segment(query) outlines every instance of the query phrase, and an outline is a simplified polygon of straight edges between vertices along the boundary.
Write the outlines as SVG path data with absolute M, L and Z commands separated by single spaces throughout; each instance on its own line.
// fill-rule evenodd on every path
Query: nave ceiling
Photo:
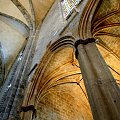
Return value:
M 32 18 L 32 22 L 33 20 L 35 24 L 36 22 L 36 26 L 44 20 L 44 18 L 52 5 L 54 1 L 55 0 L 31 0 L 33 1 L 25 0 L 18 0 L 20 1 L 14 0 L 0 0 L 0 25 L 2 29 L 0 33 L 0 41 L 2 44 L 4 54 L 5 62 L 6 75 L 10 69 L 10 68 L 17 56 L 20 51 L 21 51 L 22 47 L 23 46 L 24 46 L 26 42 L 26 38 L 28 38 L 29 34 L 29 26 L 30 28 L 28 21 L 27 21 L 29 18 L 26 19 L 23 14 L 24 14 L 24 11 L 21 12 L 16 5 L 22 4 L 22 9 L 24 8 L 26 9 L 29 16 L 30 17 Z M 31 12 L 33 6 L 34 8 L 33 12 L 32 10 Z M 15 2 L 17 1 L 18 3 Z M 10 36 L 12 37 L 9 37 Z
M 103 1 L 102 1 L 94 16 L 92 23 L 92 28 L 91 28 L 93 36 L 98 39 L 99 39 L 99 42 L 98 47 L 105 60 L 110 67 L 114 69 L 114 70 L 110 69 L 115 78 L 120 85 L 120 66 L 119 68 L 120 62 L 120 1 L 118 0 L 105 0 Z M 39 84 L 40 86 L 37 91 L 40 91 L 41 85 L 45 90 L 45 87 L 49 87 L 50 84 L 59 84 L 59 81 L 55 82 L 57 80 L 63 77 L 63 78 L 60 82 L 77 82 L 82 78 L 81 74 L 79 77 L 79 74 L 74 76 L 65 77 L 65 76 L 79 72 L 80 74 L 79 65 L 77 61 L 73 55 L 73 49 L 71 48 L 63 48 L 65 49 L 61 50 L 54 54 L 46 68 L 46 70 L 43 75 L 43 78 L 41 78 L 37 79 L 43 81 L 43 83 Z M 83 91 L 84 90 L 85 91 L 83 80 L 80 83 L 83 90 L 80 87 L 76 84 L 70 84 L 70 86 L 67 84 L 51 88 L 50 92 L 51 91 L 53 90 L 53 94 L 52 92 L 49 93 L 44 96 L 43 99 L 39 100 L 39 95 L 37 96 L 38 98 L 38 104 L 37 108 L 39 113 L 38 117 L 40 117 L 41 108 L 40 107 L 40 102 L 44 103 L 45 104 L 44 100 L 48 99 L 48 101 L 52 101 L 52 103 L 56 103 L 53 98 L 55 97 L 59 99 L 63 99 L 60 97 L 63 96 L 65 100 L 65 104 L 67 104 L 67 99 L 72 100 L 70 101 L 72 105 L 74 100 L 76 103 L 76 107 L 78 104 L 79 108 L 78 110 L 77 106 L 75 110 L 77 110 L 81 113 L 80 117 L 84 116 L 83 120 L 84 119 L 87 120 L 87 119 L 91 120 L 92 118 L 90 108 L 87 100 L 85 95 Z M 33 0 L 33 6 L 35 14 L 35 20 L 36 26 L 40 23 L 42 23 L 44 19 L 54 2 L 54 0 Z M 16 18 L 20 20 L 26 24 L 29 28 L 29 25 L 26 20 L 23 16 L 22 14 L 10 0 L 1 0 L 0 5 L 0 12 L 1 12 Z M 12 48 L 8 49 L 6 48 L 11 45 L 11 41 L 13 45 L 12 47 L 14 47 L 15 42 L 10 39 L 7 38 L 7 43 L 5 42 L 6 38 L 2 37 L 3 41 L 1 39 L 1 43 L 5 44 L 6 50 L 7 51 L 11 51 L 10 55 L 8 57 L 9 64 L 14 62 L 14 61 L 22 46 L 25 40 L 28 36 L 28 34 L 21 34 L 19 31 L 15 34 L 19 34 L 19 36 L 17 35 L 16 39 L 18 39 L 18 41 L 17 45 L 21 43 L 21 47 L 17 48 L 12 52 Z M 33 16 L 29 2 L 26 0 L 19 0 L 19 1 L 27 10 L 31 17 L 33 17 Z M 15 31 L 14 24 L 9 24 L 8 25 L 9 21 L 8 19 L 6 23 L 4 22 L 9 28 L 13 30 L 11 34 Z M 4 27 L 5 34 L 0 34 L 1 35 L 5 35 L 9 33 L 7 26 L 5 29 Z M 49 80 L 50 78 L 50 80 L 49 84 L 45 85 L 44 81 L 45 82 Z M 59 96 L 55 93 L 54 92 L 56 91 L 60 91 Z M 32 82 L 30 88 L 32 86 L 36 87 L 32 84 L 34 83 L 34 79 L 33 78 L 33 83 Z M 69 92 L 67 93 L 60 93 L 64 91 L 64 90 Z M 85 116 L 86 112 L 84 111 L 87 111 L 89 115 Z M 24 104 L 29 104 L 30 101 L 28 100 L 28 103 L 25 102 Z M 1 24 L 0 25 L 3 25 L 1 18 L 0 20 Z M 11 55 L 13 58 L 12 62 L 11 60 Z M 58 108 L 62 110 L 64 109 L 62 108 Z M 20 38 L 21 35 L 21 40 L 17 38 Z M 29 92 L 33 91 L 31 89 Z M 6 6 L 8 6 L 7 8 L 6 10 Z

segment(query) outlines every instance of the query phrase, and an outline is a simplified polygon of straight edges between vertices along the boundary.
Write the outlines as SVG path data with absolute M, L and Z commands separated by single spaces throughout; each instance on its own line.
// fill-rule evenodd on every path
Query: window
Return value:
M 74 8 L 76 11 L 76 7 L 80 2 L 82 0 L 62 0 L 61 3 L 61 4 L 63 11 L 63 15 L 66 20 L 70 14 L 71 14 Z

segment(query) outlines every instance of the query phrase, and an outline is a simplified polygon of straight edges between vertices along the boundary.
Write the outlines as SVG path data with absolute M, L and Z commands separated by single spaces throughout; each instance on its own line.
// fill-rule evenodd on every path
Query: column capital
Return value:
M 78 39 L 80 40 L 75 41 L 74 46 L 76 48 L 75 55 L 76 59 L 78 59 L 78 48 L 77 50 L 78 45 L 83 44 L 81 45 L 85 45 L 89 43 L 96 42 L 96 39 L 94 38 L 88 38 L 84 40 L 82 39 Z
M 88 39 L 83 40 L 85 39 L 80 39 L 74 42 L 76 43 L 74 45 L 75 47 L 77 50 L 78 45 L 81 44 L 85 45 L 92 42 L 96 42 L 96 39 L 94 38 L 86 38 Z

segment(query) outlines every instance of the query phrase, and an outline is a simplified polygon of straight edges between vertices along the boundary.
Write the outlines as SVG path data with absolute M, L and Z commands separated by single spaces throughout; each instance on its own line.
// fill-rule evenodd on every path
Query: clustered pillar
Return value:
M 80 66 L 82 74 L 84 81 L 85 86 L 87 91 L 87 96 L 88 94 L 89 101 L 93 115 L 94 120 L 120 120 L 120 90 L 115 80 L 107 66 L 107 64 L 106 64 L 95 43 L 96 40 L 93 38 L 89 38 L 85 40 L 78 40 L 75 42 L 76 54 L 76 58 L 78 59 Z

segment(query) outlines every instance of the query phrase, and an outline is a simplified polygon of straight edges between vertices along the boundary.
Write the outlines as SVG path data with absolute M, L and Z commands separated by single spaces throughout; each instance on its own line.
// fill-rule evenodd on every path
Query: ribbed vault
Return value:
M 58 42 L 57 45 L 53 43 L 54 47 L 50 47 L 47 51 L 43 58 L 39 64 L 37 69 L 29 85 L 23 105 L 28 106 L 26 105 L 34 104 L 37 111 L 37 118 L 42 119 L 42 113 L 46 113 L 45 111 L 49 110 L 49 114 L 46 114 L 45 118 L 49 117 L 54 111 L 57 120 L 57 116 L 58 117 L 64 116 L 64 119 L 72 120 L 73 118 L 76 120 L 78 119 L 91 120 L 93 119 L 91 113 L 90 107 L 88 101 L 81 73 L 79 64 L 75 58 L 73 48 L 66 46 L 63 47 L 57 51 L 59 45 L 59 47 L 64 45 L 62 39 L 60 39 L 62 42 Z M 99 40 L 98 47 L 100 51 L 108 65 L 118 84 L 120 84 L 120 66 L 119 68 L 120 60 L 120 4 L 120 0 L 105 0 L 100 2 L 94 14 L 93 19 L 91 24 L 91 28 L 92 36 Z M 10 11 L 2 7 L 1 12 L 8 14 L 8 16 L 19 19 L 23 26 L 26 26 L 27 30 L 31 30 L 35 29 L 33 24 L 37 25 L 42 22 L 53 4 L 55 0 L 34 0 L 30 1 L 22 0 L 12 0 L 13 2 L 9 1 L 11 6 L 7 7 L 12 10 Z M 27 113 L 21 115 L 23 119 L 28 120 L 31 114 Z M 69 46 L 73 44 L 72 40 L 65 42 L 66 44 L 69 42 Z M 14 12 L 16 9 L 19 14 L 18 17 Z M 2 0 L 1 7 L 6 2 Z M 69 112 L 66 116 L 64 110 Z M 18 2 L 20 2 L 22 6 L 20 8 Z M 14 28 L 10 24 L 9 27 Z M 23 38 L 28 37 L 28 34 Z M 55 116 L 51 116 L 52 119 Z M 73 39 L 72 37 L 68 39 Z M 16 52 L 18 53 L 20 49 Z M 60 107 L 62 105 L 65 107 Z M 71 104 L 71 108 L 69 107 Z
M 49 10 L 52 5 L 54 1 L 55 0 L 43 0 L 45 1 L 39 0 L 5 0 L 7 1 L 1 0 L 0 3 L 0 16 L 1 26 L 4 31 L 4 35 L 3 32 L 0 33 L 2 45 L 4 50 L 4 54 L 6 67 L 6 72 L 7 74 L 10 69 L 10 68 L 14 62 L 17 56 L 21 49 L 24 44 L 22 44 L 26 41 L 26 37 L 28 39 L 30 36 L 30 31 L 31 33 L 34 29 L 35 31 L 35 23 L 37 28 L 38 24 L 42 22 L 45 16 Z M 11 47 L 8 47 L 10 43 L 11 44 L 12 43 Z M 11 36 L 11 38 L 9 37 L 4 37 L 8 35 L 9 36 Z M 2 24 L 6 24 L 4 26 L 4 28 Z M 12 31 L 16 30 L 15 31 L 15 32 Z M 9 32 L 8 30 L 9 27 Z M 26 32 L 27 29 L 27 34 Z M 14 47 L 14 52 L 13 50 Z M 19 38 L 18 36 L 19 34 Z M 20 47 L 17 47 L 18 46 Z
M 110 1 L 105 0 L 107 1 L 102 1 L 100 2 L 96 11 L 93 18 L 92 22 L 92 26 L 91 30 L 94 37 L 99 39 L 99 45 L 103 46 L 101 47 L 98 46 L 104 58 L 109 66 L 111 66 L 111 68 L 109 67 L 114 75 L 116 79 L 120 80 L 120 78 L 119 74 L 115 73 L 116 72 L 111 69 L 112 68 L 118 72 L 119 73 L 120 73 L 120 69 L 118 65 L 120 64 L 120 31 L 120 2 L 117 0 L 108 0 Z
M 54 0 L 43 0 L 45 1 L 41 0 L 32 0 L 33 2 L 34 9 L 35 13 L 36 23 L 38 24 L 42 21 L 43 21 L 44 18 L 51 7 L 54 2 Z
M 37 118 L 39 119 L 44 117 L 46 119 L 49 118 L 50 114 L 53 114 L 53 111 L 56 117 L 56 119 L 73 119 L 71 118 L 78 119 L 83 119 L 87 120 L 92 119 L 92 117 L 89 104 L 84 85 L 79 66 L 77 61 L 74 56 L 74 53 L 73 48 L 68 47 L 64 48 L 63 48 L 58 51 L 52 56 L 43 73 L 42 76 L 37 74 L 39 83 L 38 81 L 35 85 L 35 83 L 35 76 L 33 79 L 33 83 L 32 81 L 31 86 L 32 87 L 28 88 L 32 90 L 36 85 L 35 89 L 36 89 L 33 94 L 30 95 L 30 90 L 24 104 L 26 105 L 29 104 L 34 103 L 35 106 L 37 110 Z M 24 116 L 23 114 L 23 118 L 27 120 L 27 118 L 29 114 L 25 114 Z M 50 113 L 44 111 L 46 110 L 45 109 L 49 111 L 50 109 Z M 51 119 L 55 119 L 54 116 L 51 116 Z M 45 114 L 44 116 L 42 115 L 45 112 Z M 31 100 L 31 95 L 33 96 Z M 56 102 L 56 100 L 58 101 L 60 102 Z M 61 104 L 61 108 L 60 106 L 59 104 Z M 39 69 L 37 70 L 40 70 L 40 66 Z M 68 113 L 66 112 L 67 110 L 68 112 Z M 86 113 L 87 110 L 87 115 Z

